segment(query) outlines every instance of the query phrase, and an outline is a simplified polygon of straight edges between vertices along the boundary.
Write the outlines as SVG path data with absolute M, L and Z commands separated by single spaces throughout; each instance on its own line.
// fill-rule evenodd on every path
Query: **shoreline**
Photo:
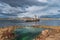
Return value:
M 14 30 L 16 30 L 16 29 L 21 29 L 21 28 L 24 28 L 24 26 L 8 26 L 8 27 L 0 28 L 0 39 L 1 39 L 1 36 L 5 31 L 8 30 L 8 32 L 11 32 L 12 33 Z M 36 26 L 30 26 L 34 28 L 46 28 L 47 31 L 48 29 L 53 29 L 53 34 L 56 29 L 56 34 L 57 32 L 60 32 L 60 26 L 43 26 L 43 25 L 40 25 L 38 26 L 37 24 Z M 28 27 L 28 26 L 27 26 Z M 44 30 L 43 30 L 44 31 Z M 51 30 L 52 31 L 52 30 Z M 52 32 L 51 33 L 52 33 Z M 39 36 L 39 35 L 38 35 Z M 43 37 L 43 36 L 42 36 Z M 39 39 L 40 39 L 40 38 Z

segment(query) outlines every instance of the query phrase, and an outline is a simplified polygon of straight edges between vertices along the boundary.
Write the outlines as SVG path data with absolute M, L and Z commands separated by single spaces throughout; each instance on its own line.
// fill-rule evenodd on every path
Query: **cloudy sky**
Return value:
M 5 17 L 3 18 L 10 17 L 14 17 L 12 18 L 21 17 L 34 17 L 34 15 L 40 16 L 47 15 L 55 15 L 60 14 L 60 0 L 0 0 L 0 17 Z

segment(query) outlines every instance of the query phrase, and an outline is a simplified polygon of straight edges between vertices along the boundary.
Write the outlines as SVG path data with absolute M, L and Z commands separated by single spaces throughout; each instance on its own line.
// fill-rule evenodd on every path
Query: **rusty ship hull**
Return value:
M 25 20 L 25 22 L 36 22 L 40 21 L 40 19 L 37 19 L 33 20 Z

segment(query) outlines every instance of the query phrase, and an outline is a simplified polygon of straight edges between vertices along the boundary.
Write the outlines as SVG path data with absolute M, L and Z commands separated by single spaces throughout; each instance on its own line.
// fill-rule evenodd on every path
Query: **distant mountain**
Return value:
M 58 15 L 48 15 L 40 16 L 40 18 L 60 18 L 60 14 L 56 14 Z

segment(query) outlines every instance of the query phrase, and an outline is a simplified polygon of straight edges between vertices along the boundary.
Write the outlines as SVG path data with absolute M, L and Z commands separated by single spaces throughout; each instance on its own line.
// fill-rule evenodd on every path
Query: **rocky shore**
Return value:
M 48 26 L 40 26 L 40 28 L 48 28 L 42 31 L 41 34 L 38 35 L 33 40 L 60 40 L 60 28 L 59 27 L 55 27 L 55 28 L 51 26 L 51 27 L 48 27 Z M 18 28 L 24 28 L 20 26 L 9 26 L 9 27 L 0 28 L 0 40 L 13 40 L 15 38 L 15 34 L 13 32 L 15 29 L 18 29 Z M 35 28 L 37 28 L 37 26 Z M 39 27 L 38 27 L 39 28 Z M 48 29 L 49 28 L 49 29 Z
M 51 29 L 53 30 L 44 30 L 40 33 L 42 34 L 40 34 L 34 39 L 32 40 L 60 40 L 60 31 L 55 29 Z
M 18 26 L 10 26 L 8 27 L 0 28 L 0 40 L 13 40 L 15 36 L 15 34 L 13 32 L 15 29 L 20 28 L 22 27 Z

